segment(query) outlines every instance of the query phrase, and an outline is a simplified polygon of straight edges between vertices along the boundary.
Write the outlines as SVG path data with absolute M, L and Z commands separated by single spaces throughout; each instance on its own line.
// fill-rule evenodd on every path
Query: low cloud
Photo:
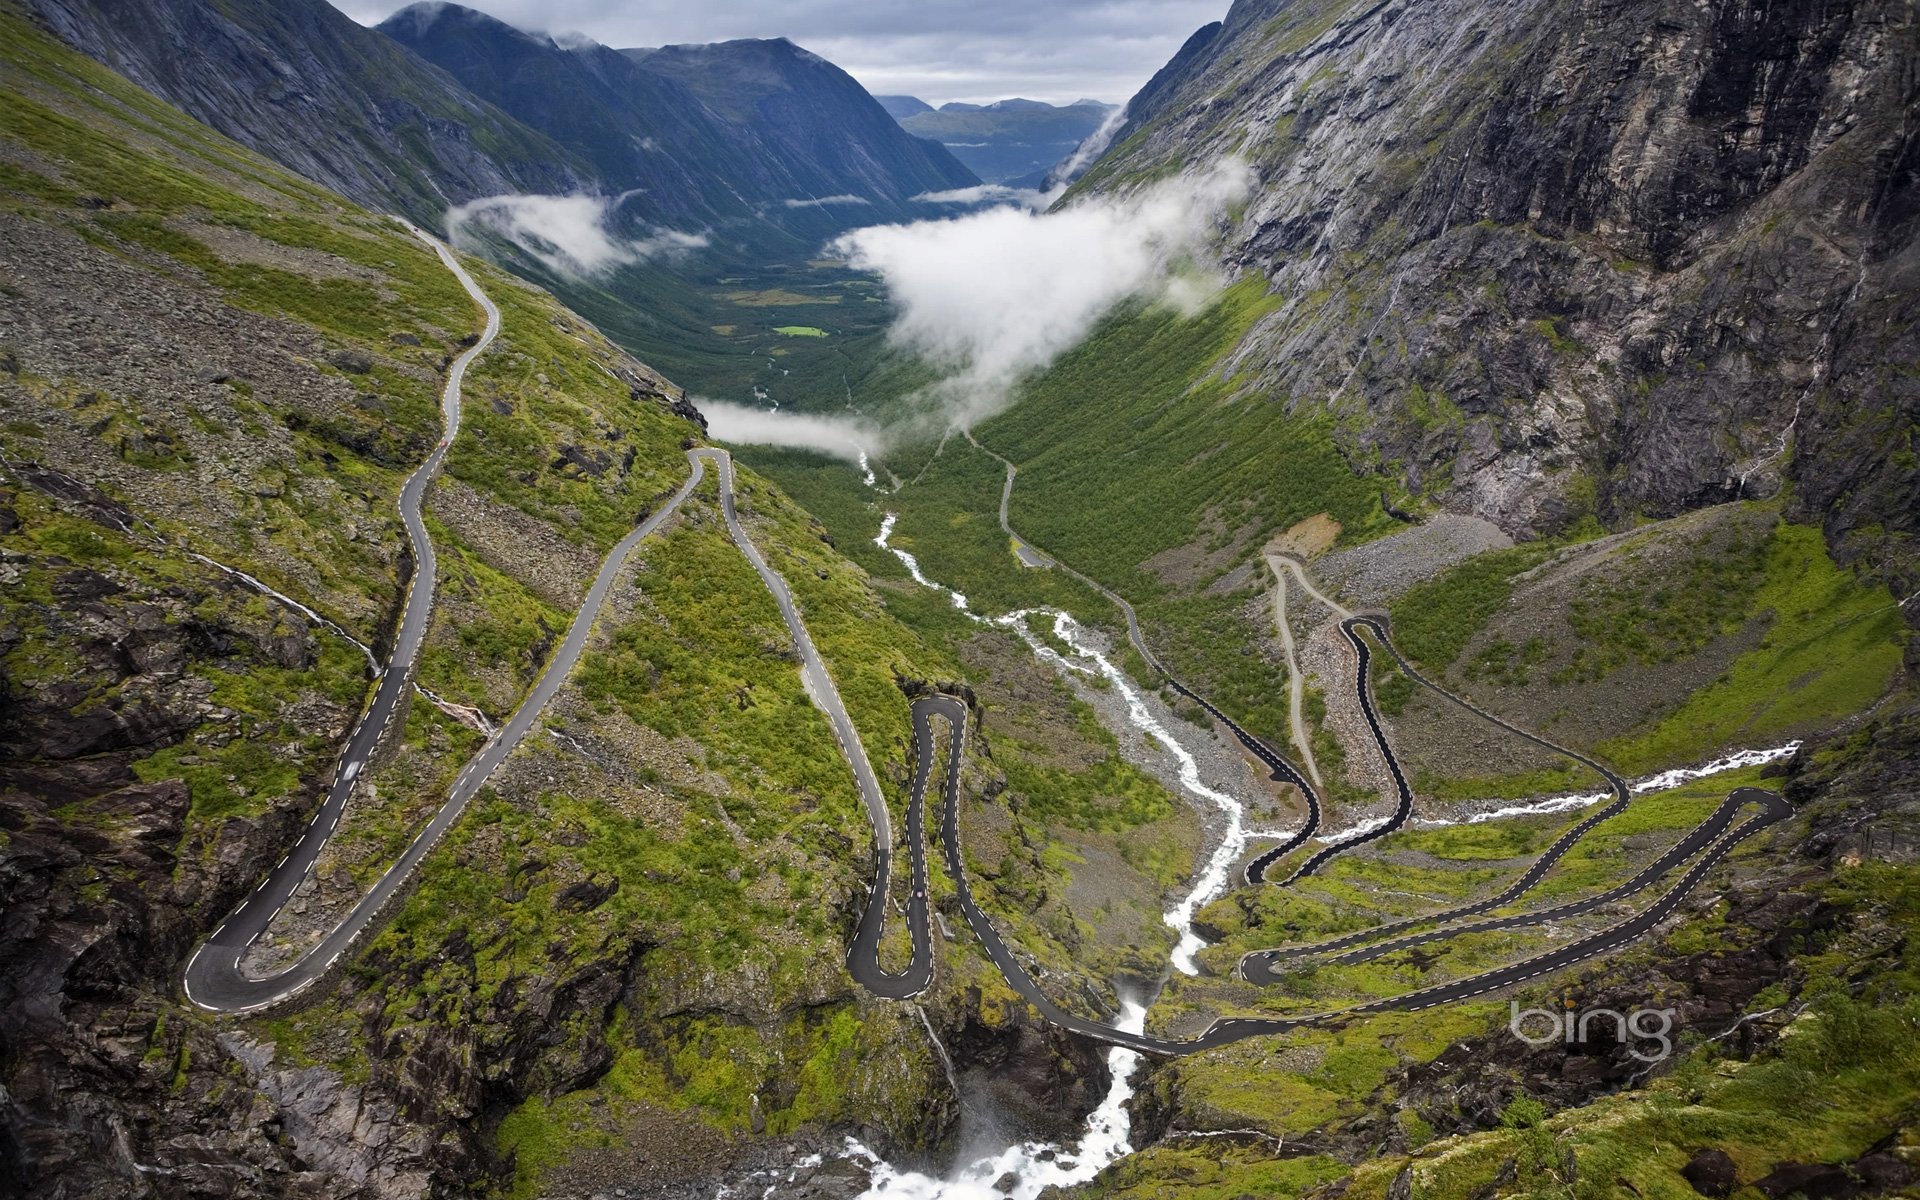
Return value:
M 1003 407 L 1018 382 L 1085 338 L 1100 319 L 1123 301 L 1140 295 L 1194 308 L 1216 289 L 1207 248 L 1209 233 L 1229 206 L 1249 194 L 1254 177 L 1244 163 L 1228 162 L 1203 175 L 1164 180 L 1125 197 L 1086 201 L 1049 213 L 1004 206 L 948 219 L 860 229 L 836 239 L 832 248 L 855 268 L 881 275 L 898 313 L 889 335 L 896 344 L 922 355 L 950 372 L 930 393 L 946 422 L 968 425 Z
M 1044 181 L 1049 188 L 1064 187 L 1077 179 L 1104 152 L 1126 120 L 1128 105 L 1121 105 L 1110 110 L 1095 131 L 1082 141 L 1068 157 L 1049 171 Z
M 967 206 L 989 204 L 1012 204 L 1035 210 L 1044 209 L 1060 196 L 1060 191 L 1046 192 L 1011 187 L 1001 184 L 982 184 L 963 188 L 917 194 L 911 197 L 912 202 L 935 205 Z
M 881 448 L 882 437 L 873 426 L 853 418 L 772 411 L 724 402 L 695 398 L 692 402 L 707 419 L 710 436 L 716 440 L 738 444 L 759 444 L 808 449 L 826 453 L 854 462 Z
M 449 238 L 456 246 L 469 251 L 480 249 L 481 231 L 504 238 L 538 259 L 553 272 L 573 278 L 586 278 L 652 257 L 707 246 L 707 236 L 659 228 L 642 237 L 621 236 L 611 230 L 612 213 L 632 192 L 611 200 L 591 195 L 503 195 L 484 198 L 451 208 L 446 217 Z
M 840 194 L 821 198 L 787 199 L 783 202 L 788 209 L 793 209 L 848 205 L 868 205 L 872 202 L 866 198 L 851 194 Z

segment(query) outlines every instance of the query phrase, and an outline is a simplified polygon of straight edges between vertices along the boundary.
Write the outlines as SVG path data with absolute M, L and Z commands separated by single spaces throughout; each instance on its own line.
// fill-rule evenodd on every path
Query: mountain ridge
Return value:
M 1074 152 L 1101 125 L 1114 106 L 1084 99 L 1063 107 L 1015 97 L 986 104 L 950 103 L 896 117 L 902 128 L 919 137 L 941 142 L 985 181 L 993 183 L 1007 183 L 1042 174 Z
M 390 207 L 437 227 L 445 206 L 503 192 L 571 192 L 590 186 L 592 175 L 585 161 L 500 110 L 382 35 L 361 27 L 323 0 L 238 0 L 218 6 L 150 0 L 26 0 L 30 12 L 59 38 L 240 142 L 364 204 Z
M 633 195 L 624 207 L 660 226 L 683 227 L 763 220 L 807 236 L 842 224 L 829 214 L 781 209 L 785 202 L 852 193 L 889 216 L 906 215 L 905 203 L 912 194 L 978 182 L 951 155 L 904 134 L 846 72 L 782 38 L 622 51 L 582 38 L 563 45 L 455 4 L 405 7 L 376 28 L 422 58 L 444 69 L 477 94 L 594 162 L 608 190 Z

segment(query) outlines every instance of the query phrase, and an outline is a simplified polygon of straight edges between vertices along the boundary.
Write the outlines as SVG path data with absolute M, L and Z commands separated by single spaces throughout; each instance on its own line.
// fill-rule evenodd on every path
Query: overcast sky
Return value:
M 617 48 L 783 35 L 840 65 L 876 94 L 914 94 L 936 105 L 951 100 L 978 102 L 1020 96 L 1062 104 L 1084 97 L 1122 103 L 1163 65 L 1196 28 L 1225 15 L 1227 0 L 732 0 L 470 0 L 467 4 L 524 29 L 581 33 Z M 389 0 L 331 0 L 337 7 L 363 23 L 374 24 L 405 4 Z

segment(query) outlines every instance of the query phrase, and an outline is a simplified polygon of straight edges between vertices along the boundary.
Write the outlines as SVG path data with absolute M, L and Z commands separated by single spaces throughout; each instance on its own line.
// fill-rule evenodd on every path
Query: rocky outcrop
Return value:
M 402 1197 L 422 1192 L 423 1135 L 392 1115 L 394 1106 L 322 1070 L 275 1070 L 271 1048 L 218 1035 L 177 1000 L 173 975 L 198 938 L 250 885 L 259 863 L 279 853 L 305 820 L 306 792 L 224 820 L 193 814 L 188 785 L 177 777 L 147 778 L 141 763 L 188 740 L 203 748 L 278 731 L 219 703 L 209 679 L 245 671 L 312 667 L 315 649 L 305 628 L 250 608 L 247 591 L 211 571 L 166 584 L 144 570 L 106 565 L 90 570 L 6 547 L 0 557 L 26 596 L 51 577 L 50 604 L 12 603 L 4 648 L 13 667 L 33 658 L 12 653 L 31 639 L 33 657 L 59 656 L 55 677 L 0 676 L 0 909 L 0 1088 L 0 1183 L 19 1194 L 56 1180 L 72 1195 L 172 1194 Z M 115 502 L 63 476 L 30 468 L 16 471 L 98 524 L 102 538 L 119 536 L 121 510 Z M 343 730 L 349 714 L 315 694 L 285 696 L 284 716 L 314 730 Z M 32 495 L 0 493 L 21 532 L 45 528 L 47 517 Z M 296 768 L 316 776 L 325 759 L 310 752 L 292 755 Z
M 1886 1 L 1686 4 L 1679 0 L 1305 3 L 1240 0 L 1217 35 L 1197 40 L 1135 100 L 1122 141 L 1082 182 L 1083 191 L 1118 191 L 1170 169 L 1244 156 L 1258 175 L 1254 197 L 1224 237 L 1230 265 L 1267 276 L 1284 303 L 1241 345 L 1236 361 L 1274 402 L 1305 413 L 1334 408 L 1350 458 L 1392 471 L 1410 491 L 1526 536 L 1592 511 L 1611 523 L 1773 492 L 1790 479 L 1797 514 L 1821 521 L 1842 560 L 1867 559 L 1913 589 L 1920 480 L 1912 440 L 1920 426 L 1920 383 L 1887 365 L 1916 357 L 1916 170 L 1911 69 L 1920 38 L 1911 6 Z
M 1100 1102 L 1111 1080 L 1103 1047 L 1060 1031 L 1020 1004 L 983 1011 L 977 988 L 963 998 L 961 1012 L 946 1014 L 958 1024 L 949 1028 L 945 1043 L 957 1071 L 957 1082 L 964 1096 L 982 1095 L 1025 1136 L 1070 1142 L 1083 1131 L 1085 1118 Z

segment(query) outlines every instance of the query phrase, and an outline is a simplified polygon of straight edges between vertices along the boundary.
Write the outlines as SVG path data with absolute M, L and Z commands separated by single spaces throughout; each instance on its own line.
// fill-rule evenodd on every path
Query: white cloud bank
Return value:
M 819 198 L 790 198 L 783 201 L 786 208 L 793 209 L 849 205 L 868 205 L 872 203 L 867 198 L 852 194 L 840 194 Z
M 883 438 L 872 426 L 852 418 L 770 411 L 725 402 L 694 398 L 692 403 L 708 420 L 710 436 L 719 441 L 741 444 L 762 444 L 816 450 L 857 463 L 866 452 L 878 449 Z
M 1003 184 L 982 184 L 963 188 L 916 194 L 910 199 L 918 203 L 940 205 L 1014 204 L 1030 209 L 1043 210 L 1056 200 L 1064 189 L 1045 192 L 1031 189 L 1014 188 Z
M 478 230 L 488 231 L 514 243 L 556 273 L 573 278 L 586 278 L 658 255 L 707 246 L 707 236 L 659 228 L 643 239 L 616 236 L 608 225 L 614 209 L 633 192 L 612 200 L 590 195 L 500 195 L 480 199 L 449 209 L 446 219 L 450 242 L 464 250 L 479 250 Z
M 1079 144 L 1068 158 L 1050 170 L 1044 181 L 1049 188 L 1063 188 L 1078 178 L 1104 152 L 1126 120 L 1128 106 L 1123 104 L 1110 110 L 1098 128 Z
M 1085 338 L 1102 317 L 1130 296 L 1154 296 L 1190 307 L 1208 291 L 1174 270 L 1205 261 L 1208 231 L 1230 205 L 1250 194 L 1252 170 L 1238 161 L 1222 164 L 1204 176 L 1167 179 L 1126 197 L 1089 201 L 1047 214 L 1004 206 L 951 219 L 860 229 L 836 239 L 832 248 L 854 267 L 882 275 L 899 314 L 889 334 L 897 344 L 921 354 L 952 372 L 933 392 L 949 421 L 965 426 L 1002 407 L 1015 384 Z

